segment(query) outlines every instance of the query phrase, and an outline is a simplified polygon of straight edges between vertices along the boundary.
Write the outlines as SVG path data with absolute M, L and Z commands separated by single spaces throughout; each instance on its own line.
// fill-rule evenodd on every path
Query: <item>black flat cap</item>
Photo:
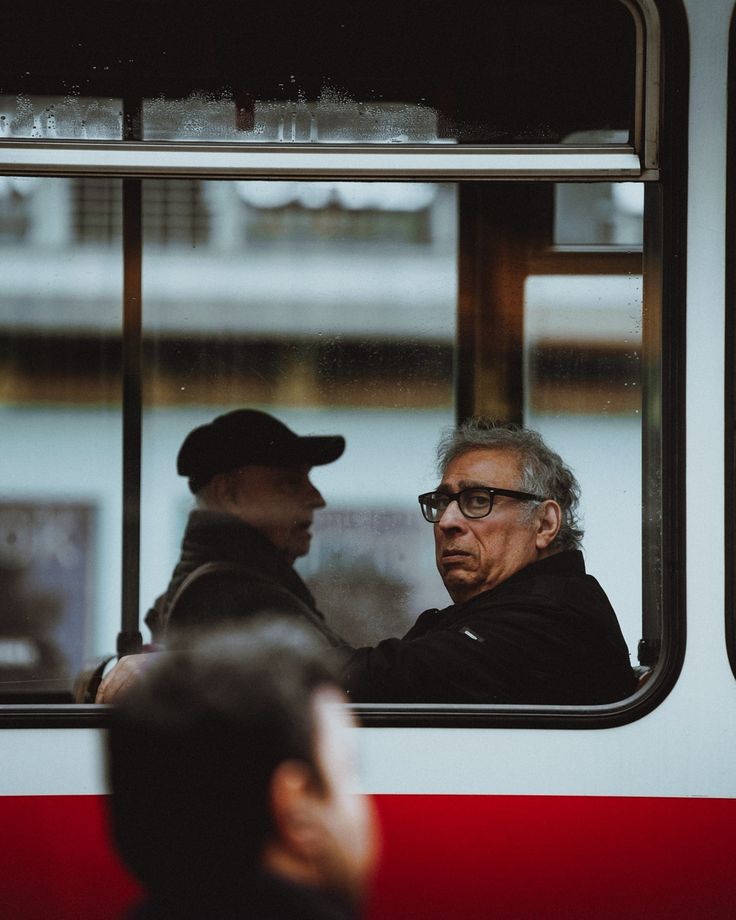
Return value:
M 218 416 L 211 422 L 196 428 L 187 435 L 179 451 L 177 459 L 177 473 L 189 477 L 189 489 L 195 494 L 216 475 L 247 465 L 275 466 L 282 467 L 307 465 L 312 466 L 331 463 L 341 456 L 345 448 L 345 439 L 341 436 L 298 436 L 285 425 L 269 414 L 257 410 L 241 409 Z

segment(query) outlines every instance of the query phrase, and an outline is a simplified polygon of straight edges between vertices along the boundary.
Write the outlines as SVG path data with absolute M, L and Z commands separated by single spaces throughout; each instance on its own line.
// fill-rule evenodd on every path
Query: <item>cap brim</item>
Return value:
M 341 436 L 306 436 L 298 438 L 298 442 L 294 453 L 299 455 L 299 462 L 307 463 L 312 466 L 328 464 L 333 462 L 341 456 L 345 449 L 345 439 Z

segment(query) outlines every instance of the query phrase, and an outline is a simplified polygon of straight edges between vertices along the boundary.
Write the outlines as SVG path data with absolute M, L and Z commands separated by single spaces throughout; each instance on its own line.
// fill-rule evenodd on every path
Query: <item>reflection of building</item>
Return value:
M 262 184 L 206 182 L 144 182 L 144 328 L 148 398 L 158 404 L 241 402 L 394 406 L 449 405 L 456 282 L 454 266 L 454 201 L 450 187 L 375 185 L 360 197 L 344 183 L 270 184 L 281 196 L 268 198 Z M 91 180 L 39 180 L 31 185 L 6 183 L 1 201 L 7 205 L 0 232 L 10 251 L 2 277 L 2 337 L 12 342 L 13 366 L 5 369 L 5 392 L 22 400 L 57 398 L 60 377 L 72 401 L 115 401 L 118 382 L 122 269 L 120 255 L 120 182 Z

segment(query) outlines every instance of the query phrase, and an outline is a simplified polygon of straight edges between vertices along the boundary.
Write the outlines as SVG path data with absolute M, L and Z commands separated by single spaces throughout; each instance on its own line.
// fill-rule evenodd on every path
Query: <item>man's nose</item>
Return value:
M 465 518 L 460 509 L 457 500 L 453 498 L 444 511 L 437 525 L 443 531 L 447 530 L 462 529 L 465 525 Z
M 318 489 L 314 485 L 310 479 L 307 480 L 308 490 L 308 498 L 310 506 L 317 508 L 321 508 L 326 506 L 326 502 Z

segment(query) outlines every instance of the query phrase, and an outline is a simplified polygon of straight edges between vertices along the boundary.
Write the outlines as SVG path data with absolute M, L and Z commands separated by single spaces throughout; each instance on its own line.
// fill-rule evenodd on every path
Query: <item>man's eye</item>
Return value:
M 468 506 L 474 509 L 482 509 L 488 506 L 489 502 L 489 496 L 484 493 L 471 493 L 466 496 L 465 501 Z

